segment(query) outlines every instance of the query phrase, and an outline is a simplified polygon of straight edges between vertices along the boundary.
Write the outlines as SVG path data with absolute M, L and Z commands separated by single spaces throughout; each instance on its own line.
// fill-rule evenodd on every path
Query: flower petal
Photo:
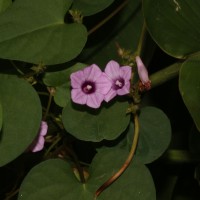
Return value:
M 47 122 L 43 121 L 41 122 L 40 131 L 39 135 L 41 136 L 45 136 L 47 134 L 48 128 Z
M 101 76 L 102 72 L 100 68 L 95 64 L 92 64 L 92 65 L 85 68 L 84 69 L 83 71 L 85 79 L 90 81 L 94 81 L 95 82 L 98 77 Z
M 117 94 L 121 96 L 122 95 L 129 94 L 130 90 L 130 82 L 127 82 L 124 86 L 123 88 L 117 90 Z
M 105 69 L 105 72 L 108 76 L 110 78 L 113 80 L 114 79 L 119 78 L 120 74 L 120 67 L 118 63 L 116 61 L 112 60 L 108 62 Z
M 83 71 L 80 70 L 80 71 L 75 72 L 70 75 L 71 83 L 72 88 L 81 88 L 82 83 L 85 81 L 85 77 L 84 76 Z
M 132 69 L 130 66 L 122 66 L 120 69 L 120 77 L 122 77 L 125 81 L 125 82 L 130 80 L 131 79 L 131 75 Z
M 72 89 L 71 92 L 71 97 L 73 102 L 83 105 L 84 104 L 86 104 L 87 99 L 87 95 L 84 93 L 83 93 L 81 89 Z
M 89 107 L 94 108 L 99 108 L 101 104 L 104 99 L 104 95 L 103 95 L 99 93 L 96 93 L 88 95 L 87 102 L 86 103 Z
M 150 81 L 148 76 L 148 72 L 140 57 L 138 56 L 136 56 L 136 61 L 138 72 L 138 74 L 140 79 L 143 84 L 148 83 Z
M 43 136 L 39 136 L 37 139 L 36 144 L 35 142 L 35 146 L 32 147 L 31 151 L 34 152 L 41 151 L 43 149 L 44 145 L 44 143 L 45 141 Z
M 105 95 L 104 99 L 107 103 L 108 102 L 112 99 L 117 95 L 117 91 L 111 88 L 109 92 Z
M 105 73 L 101 73 L 103 74 L 96 80 L 96 92 L 104 94 L 104 95 L 108 93 L 108 92 L 111 88 L 112 84 L 112 82 Z

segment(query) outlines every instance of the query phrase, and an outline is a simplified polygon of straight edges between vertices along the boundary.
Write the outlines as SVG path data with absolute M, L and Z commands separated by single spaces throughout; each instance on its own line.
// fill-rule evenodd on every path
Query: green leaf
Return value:
M 72 7 L 73 10 L 77 10 L 81 11 L 81 13 L 85 16 L 93 15 L 94 14 L 99 12 L 103 10 L 115 1 L 113 0 L 100 0 L 102 1 L 96 0 L 74 0 Z
M 148 169 L 143 164 L 137 163 L 134 159 L 129 166 L 123 174 L 108 188 L 102 193 L 98 199 L 101 200 L 113 199 L 120 200 L 130 200 L 134 199 L 141 200 L 155 200 L 156 198 L 155 190 L 153 181 L 150 173 Z M 92 162 L 91 169 L 92 167 L 91 173 L 91 177 L 94 177 L 90 181 L 98 187 L 98 188 L 121 168 L 125 161 L 128 155 L 125 150 L 113 148 L 109 148 L 102 150 L 97 154 Z
M 72 194 L 82 186 L 76 179 L 74 175 L 72 173 L 72 169 L 70 169 L 69 164 L 66 162 L 58 159 L 54 159 L 52 160 L 48 160 L 41 163 L 32 169 L 29 173 L 25 178 L 20 188 L 20 191 L 18 197 L 19 200 L 34 200 L 36 199 L 41 200 L 45 199 L 52 200 L 56 200 L 73 199 L 68 197 L 67 196 Z
M 3 118 L 3 114 L 2 105 L 0 101 L 0 131 L 1 131 Z M 1 133 L 0 134 L 1 136 Z
M 61 107 L 65 107 L 69 101 L 71 101 L 70 85 L 69 81 L 68 83 L 64 84 L 60 86 L 56 87 L 56 91 L 54 96 L 54 100 L 57 105 Z
M 193 119 L 196 125 L 198 130 L 200 131 L 200 114 L 199 116 L 200 110 L 200 103 L 199 105 L 200 99 L 200 66 L 199 68 L 200 62 L 200 55 L 196 55 L 196 56 L 190 58 L 184 62 L 180 70 L 179 85 L 179 89 L 182 96 L 183 100 Z
M 73 174 L 70 168 L 68 163 L 57 159 L 44 161 L 44 162 L 38 165 L 31 170 L 24 180 L 21 186 L 18 198 L 20 200 L 26 199 L 27 200 L 34 200 L 36 199 L 41 200 L 45 199 L 52 200 L 62 200 L 66 199 L 73 200 L 77 199 L 82 200 L 93 200 L 95 191 L 114 173 L 119 169 L 124 161 L 126 152 L 122 150 L 108 151 L 108 150 L 97 154 L 92 164 L 91 168 L 91 174 L 86 184 L 81 184 L 76 178 Z M 121 177 L 102 193 L 98 198 L 100 200 L 116 199 L 117 200 L 130 200 L 134 199 L 141 200 L 156 200 L 155 190 L 152 178 L 149 171 L 144 165 L 136 163 L 132 163 L 127 170 L 123 173 Z
M 12 0 L 0 0 L 0 13 L 4 12 L 12 3 Z
M 2 103 L 3 113 L 3 126 L 2 130 L 0 134 L 0 166 L 4 165 L 14 159 L 26 150 L 27 147 L 29 146 L 36 136 L 39 129 L 40 124 L 41 120 L 42 110 L 39 98 L 32 86 L 25 81 L 14 76 L 8 75 L 0 75 L 0 102 Z
M 81 24 L 64 24 L 64 17 L 72 2 L 71 0 L 61 0 L 57 1 L 53 0 L 16 0 L 9 9 L 0 16 L 0 24 L 1 28 L 0 37 L 0 52 L 1 58 L 11 59 L 34 63 L 41 63 L 50 65 L 53 64 L 66 62 L 76 57 L 81 51 L 86 43 L 87 35 L 86 28 Z
M 45 85 L 54 87 L 63 85 L 64 84 L 70 81 L 70 77 L 71 73 L 75 72 L 76 71 L 80 70 L 87 66 L 87 65 L 82 63 L 78 63 L 64 70 L 53 72 L 46 72 L 44 76 L 43 81 L 45 84 Z
M 200 7 L 200 2 L 195 0 L 172 0 L 168 1 L 162 0 L 143 0 L 143 7 L 144 15 L 147 27 L 150 33 L 159 46 L 166 52 L 172 56 L 179 58 L 182 58 L 186 56 L 195 52 L 200 51 L 200 45 L 199 47 L 200 39 L 199 35 L 200 33 L 200 11 L 199 13 Z
M 128 102 L 113 101 L 109 103 L 102 104 L 101 108 L 97 109 L 93 109 L 88 107 L 84 105 L 80 105 L 69 102 L 63 110 L 62 117 L 63 123 L 66 130 L 71 134 L 77 138 L 81 140 L 88 141 L 98 142 L 104 139 L 108 140 L 112 140 L 118 137 L 127 127 L 131 118 L 127 114 L 126 116 L 126 111 L 128 107 Z
M 55 90 L 54 100 L 56 104 L 64 108 L 71 99 L 71 90 L 70 85 L 71 87 L 70 80 L 70 74 L 74 72 L 82 69 L 87 66 L 86 65 L 82 63 L 78 63 L 66 69 L 61 71 L 53 72 L 49 72 L 45 73 L 45 75 L 43 79 L 44 83 L 48 86 L 55 87 L 56 91 Z
M 140 130 L 139 135 L 139 140 L 136 152 L 136 157 L 140 162 L 145 163 L 145 164 L 150 163 L 159 158 L 165 151 L 169 145 L 171 137 L 171 129 L 170 122 L 166 115 L 160 109 L 153 107 L 145 107 L 141 109 L 141 113 L 139 117 Z M 129 147 L 132 145 L 132 141 L 134 133 L 134 127 L 133 123 L 131 123 L 127 137 L 127 140 Z

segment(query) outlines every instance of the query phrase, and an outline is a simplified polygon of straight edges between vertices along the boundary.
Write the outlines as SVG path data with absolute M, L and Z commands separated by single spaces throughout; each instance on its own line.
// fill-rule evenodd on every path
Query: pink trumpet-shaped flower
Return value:
M 147 83 L 151 80 L 149 80 L 148 72 L 140 57 L 138 56 L 136 56 L 136 61 L 138 73 L 140 79 L 143 84 Z
M 141 92 L 143 90 L 149 90 L 151 87 L 151 82 L 148 75 L 148 72 L 140 57 L 138 56 L 136 56 L 136 61 L 138 73 L 140 80 L 141 81 L 143 86 L 141 87 L 140 88 Z
M 33 142 L 29 147 L 28 150 L 31 150 L 33 152 L 41 151 L 43 149 L 45 141 L 44 137 L 47 133 L 48 127 L 47 123 L 44 121 L 42 121 L 41 124 L 39 132 L 36 139 Z
M 84 105 L 85 104 L 90 107 L 95 108 L 99 108 L 101 104 L 104 99 L 104 95 L 107 94 L 111 87 L 111 83 L 106 75 L 100 69 L 96 64 L 92 64 L 92 65 L 87 67 L 82 70 L 72 73 L 70 77 L 71 81 L 72 90 L 71 91 L 71 97 L 73 102 Z
M 116 61 L 112 60 L 107 63 L 105 70 L 106 75 L 108 76 L 112 84 L 111 88 L 107 94 L 105 96 L 105 101 L 108 102 L 112 99 L 117 95 L 124 95 L 129 93 L 130 87 L 131 69 L 131 67 L 129 66 L 124 66 L 120 67 L 120 66 Z

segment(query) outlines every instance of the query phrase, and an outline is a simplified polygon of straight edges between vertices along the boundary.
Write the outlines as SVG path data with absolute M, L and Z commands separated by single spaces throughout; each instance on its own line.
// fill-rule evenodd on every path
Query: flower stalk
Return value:
M 110 178 L 95 192 L 94 200 L 96 200 L 99 195 L 114 182 L 121 176 L 128 167 L 130 164 L 134 156 L 138 142 L 139 134 L 139 122 L 138 115 L 136 114 L 134 114 L 134 135 L 132 145 L 128 156 L 122 167 Z

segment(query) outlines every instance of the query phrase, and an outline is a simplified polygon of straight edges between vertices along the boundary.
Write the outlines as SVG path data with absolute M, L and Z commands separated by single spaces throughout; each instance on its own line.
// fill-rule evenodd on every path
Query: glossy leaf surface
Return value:
M 118 137 L 127 127 L 130 119 L 129 115 L 126 115 L 126 111 L 128 107 L 128 102 L 113 101 L 110 103 L 102 105 L 100 109 L 91 109 L 84 105 L 80 105 L 70 102 L 66 106 L 63 110 L 62 117 L 63 123 L 66 130 L 71 134 L 77 138 L 81 140 L 89 141 L 98 142 L 104 139 L 108 140 L 112 140 Z
M 186 56 L 195 52 L 200 51 L 200 45 L 199 47 L 200 39 L 199 35 L 200 33 L 200 22 L 199 24 L 200 18 L 200 2 L 195 0 L 167 0 L 169 1 L 163 0 L 143 0 L 143 9 L 147 27 L 150 33 L 159 46 L 166 52 L 171 55 L 178 58 L 182 58 Z
M 3 111 L 3 127 L 0 133 L 0 166 L 4 165 L 14 159 L 26 150 L 36 136 L 40 126 L 41 118 L 41 112 L 42 110 L 39 98 L 32 86 L 25 81 L 14 76 L 8 75 L 0 75 L 0 101 L 2 105 Z
M 36 199 L 40 200 L 47 198 L 50 200 L 61 200 L 68 199 L 93 200 L 95 191 L 115 172 L 120 168 L 126 156 L 125 154 L 126 152 L 122 150 L 116 150 L 114 151 L 108 151 L 99 153 L 96 155 L 91 167 L 91 175 L 86 183 L 87 184 L 82 184 L 77 180 L 70 167 L 68 163 L 61 160 L 56 159 L 52 160 L 48 160 L 40 164 L 33 168 L 23 182 L 19 194 L 18 199 L 21 200 L 25 199 L 28 200 L 32 200 Z M 136 163 L 130 164 L 130 166 L 120 178 L 102 193 L 97 199 L 104 200 L 111 199 L 113 198 L 117 200 L 130 200 L 134 199 L 141 200 L 155 200 L 155 190 L 151 175 L 148 170 L 144 165 Z
M 53 0 L 16 0 L 9 9 L 0 16 L 0 23 L 1 27 L 0 38 L 0 54 L 2 58 L 17 60 L 33 63 L 41 63 L 51 65 L 51 64 L 62 63 L 71 60 L 79 54 L 86 43 L 87 35 L 86 29 L 83 25 L 74 23 L 68 24 L 64 24 L 64 17 L 72 2 L 71 0 L 61 0 L 57 1 Z
M 180 70 L 179 85 L 179 89 L 182 96 L 183 100 L 191 115 L 199 131 L 200 131 L 200 114 L 199 116 L 200 110 L 200 103 L 199 105 L 200 99 L 200 65 L 200 56 L 198 55 L 193 57 L 192 57 L 185 61 L 182 66 Z

